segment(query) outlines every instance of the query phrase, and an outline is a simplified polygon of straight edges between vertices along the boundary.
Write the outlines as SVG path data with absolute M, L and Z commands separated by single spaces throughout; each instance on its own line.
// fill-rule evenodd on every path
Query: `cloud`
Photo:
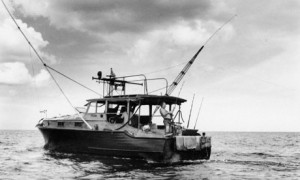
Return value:
M 13 23 L 11 19 L 7 17 L 7 18 L 0 22 L 0 30 L 1 28 L 0 39 L 1 42 L 0 47 L 0 57 L 1 57 L 0 61 L 4 62 L 15 61 L 19 61 L 26 62 L 30 61 L 29 46 L 16 27 Z M 43 39 L 41 33 L 35 31 L 34 28 L 30 27 L 25 23 L 18 19 L 16 19 L 17 22 L 21 28 L 25 33 L 35 47 L 41 54 L 42 56 L 46 57 L 45 59 L 53 63 L 56 61 L 54 56 L 43 52 L 42 49 L 47 46 L 48 42 Z
M 92 62 L 110 59 L 110 63 L 117 63 L 117 61 L 129 61 L 144 63 L 155 63 L 163 59 L 170 60 L 176 58 L 173 63 L 179 60 L 188 60 L 184 55 L 188 53 L 189 57 L 199 48 L 206 38 L 210 35 L 223 23 L 234 14 L 232 8 L 222 1 L 215 2 L 209 1 L 197 1 L 193 0 L 183 1 L 171 1 L 167 0 L 157 1 L 138 0 L 100 1 L 93 1 L 88 3 L 78 0 L 54 1 L 34 1 L 23 0 L 19 1 L 14 1 L 14 6 L 24 17 L 36 18 L 43 17 L 42 20 L 50 24 L 49 32 L 54 34 L 61 37 L 59 42 L 54 42 L 57 44 L 50 44 L 50 48 L 54 49 L 56 53 L 65 57 L 64 61 L 71 61 L 78 60 L 76 65 L 80 66 L 93 58 Z M 230 39 L 232 34 L 234 34 L 234 28 L 230 25 L 224 29 L 222 38 Z M 89 35 L 93 39 L 85 37 L 88 41 L 82 39 L 83 33 Z M 58 47 L 62 47 L 65 54 L 61 53 Z M 57 32 L 64 32 L 64 36 Z M 71 45 L 63 46 L 67 42 Z M 71 38 L 68 34 L 72 34 Z M 86 59 L 84 63 L 82 59 Z
M 32 61 L 35 57 L 38 63 L 39 63 L 33 51 L 28 44 L 15 25 L 12 20 L 4 9 L 4 11 L 0 11 L 0 31 L 1 29 L 0 38 L 0 84 L 13 85 L 27 84 L 32 85 L 34 80 L 38 87 L 44 85 L 48 81 L 49 77 L 45 70 L 41 69 L 38 75 L 32 76 L 29 72 L 26 64 L 30 62 L 33 63 Z M 57 61 L 55 56 L 46 52 L 43 50 L 49 43 L 48 41 L 44 40 L 41 33 L 36 31 L 33 27 L 28 26 L 28 24 L 17 18 L 16 21 L 19 25 L 30 41 L 39 53 L 46 63 L 55 64 Z M 14 10 L 11 6 L 7 6 L 9 7 L 11 12 L 14 12 Z
M 158 30 L 154 30 L 146 34 L 134 41 L 133 46 L 128 50 L 127 55 L 132 58 L 133 62 L 145 63 L 146 62 L 152 63 L 155 61 L 164 61 L 170 63 L 170 59 L 173 63 L 177 63 L 181 61 L 187 61 L 204 43 L 210 36 L 211 32 L 203 27 L 214 26 L 210 29 L 217 29 L 220 24 L 210 22 L 204 23 L 200 21 L 196 21 L 193 26 L 189 26 L 187 22 L 183 21 L 167 28 Z M 233 28 L 229 25 L 230 28 L 226 28 L 223 33 L 225 34 L 221 40 L 223 41 L 229 40 L 233 36 L 234 32 Z M 183 55 L 189 54 L 188 59 Z
M 108 0 L 102 1 L 94 1 L 87 3 L 79 0 L 55 1 L 25 1 L 14 1 L 15 5 L 22 11 L 25 16 L 41 16 L 49 18 L 51 24 L 59 28 L 71 28 L 82 31 L 91 31 L 99 33 L 133 32 L 150 31 L 155 28 L 168 26 L 182 20 L 187 21 L 198 19 L 208 19 L 209 14 L 215 13 L 211 9 L 219 3 L 208 1 L 197 1 L 191 0 L 185 1 L 153 0 L 155 1 L 124 0 L 112 1 Z M 223 2 L 222 6 L 224 8 L 219 10 L 218 14 L 225 13 L 227 9 Z
M 46 70 L 42 69 L 41 69 L 39 73 L 40 74 L 38 74 L 33 77 L 32 78 L 33 83 L 37 86 L 40 87 L 48 85 L 50 79 L 50 75 L 49 74 Z
M 22 62 L 28 62 L 32 59 L 30 56 L 30 50 L 33 57 L 35 56 L 29 45 L 20 32 L 16 26 L 11 18 L 6 11 L 2 5 L 3 11 L 0 11 L 0 31 L 1 29 L 0 37 L 0 62 L 13 62 L 17 61 Z M 39 53 L 46 63 L 54 64 L 58 62 L 55 56 L 43 50 L 48 46 L 49 42 L 44 39 L 41 33 L 36 31 L 33 27 L 30 26 L 22 20 L 18 18 L 14 18 L 23 32 L 29 40 L 34 47 Z M 7 6 L 10 10 L 13 15 L 16 10 L 8 1 Z
M 49 82 L 50 76 L 46 70 L 42 69 L 39 73 L 34 76 L 30 75 L 30 74 L 24 63 L 18 62 L 9 62 L 5 63 L 0 63 L 0 86 L 1 84 L 12 85 L 17 85 L 28 84 L 35 85 L 39 87 L 45 85 Z

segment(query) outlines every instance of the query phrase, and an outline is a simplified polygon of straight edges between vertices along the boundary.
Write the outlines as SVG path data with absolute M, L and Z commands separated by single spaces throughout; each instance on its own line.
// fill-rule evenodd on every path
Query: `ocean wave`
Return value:
M 260 152 L 254 152 L 252 153 L 248 153 L 249 155 L 253 155 L 265 157 L 283 157 L 278 154 L 272 154 Z

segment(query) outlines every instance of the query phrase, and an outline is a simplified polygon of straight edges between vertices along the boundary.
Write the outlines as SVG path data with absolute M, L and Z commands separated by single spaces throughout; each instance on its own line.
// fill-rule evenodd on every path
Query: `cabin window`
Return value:
M 103 103 L 98 102 L 97 105 L 96 112 L 99 113 L 104 113 L 105 111 L 105 104 Z
M 118 104 L 110 103 L 109 102 L 107 112 L 108 114 L 112 114 L 116 115 L 116 114 L 120 113 L 120 108 L 121 110 L 122 105 Z
M 98 102 L 99 103 L 95 102 L 91 102 L 88 109 L 88 113 L 104 113 L 105 111 L 105 104 Z
M 96 113 L 96 102 L 91 102 L 88 109 L 88 113 Z
M 150 115 L 149 112 L 149 105 L 142 105 L 140 108 L 140 112 L 141 110 L 140 115 L 143 116 L 149 116 Z
M 142 105 L 140 108 L 140 125 L 144 125 L 149 124 L 150 120 L 150 109 L 149 105 Z
M 64 122 L 59 122 L 57 123 L 58 127 L 63 127 L 64 126 Z
M 75 122 L 75 127 L 82 127 L 83 123 L 81 122 Z

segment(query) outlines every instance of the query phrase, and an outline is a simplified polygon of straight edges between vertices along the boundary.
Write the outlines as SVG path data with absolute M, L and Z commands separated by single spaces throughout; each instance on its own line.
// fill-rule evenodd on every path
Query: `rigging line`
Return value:
M 65 75 L 52 68 L 46 64 L 37 51 L 31 43 L 18 24 L 10 12 L 3 0 L 1 0 L 6 10 L 10 16 L 21 33 L 27 42 L 33 50 L 37 56 L 38 58 L 42 63 L 47 70 L 51 75 L 51 72 L 47 69 L 49 68 L 54 71 L 67 78 L 72 81 L 89 90 L 101 96 L 102 96 L 102 95 L 93 90 L 92 90 L 89 88 L 80 83 Z
M 237 15 L 236 13 L 235 15 L 234 15 L 227 21 L 214 32 L 206 41 L 203 46 L 204 46 L 211 40 L 214 35 L 215 37 L 215 34 L 219 31 L 227 24 L 234 19 Z
M 37 101 L 38 102 L 35 102 L 37 107 L 40 111 L 41 108 L 40 105 L 40 101 L 39 94 L 37 90 L 36 76 L 35 73 L 36 75 L 34 68 L 33 62 L 33 58 L 31 52 L 31 48 L 32 47 L 28 46 L 29 47 L 29 51 L 31 66 L 33 77 L 33 84 L 35 93 L 37 96 L 32 96 L 34 97 L 33 99 Z M 36 100 L 35 98 L 36 97 Z
M 185 82 L 184 80 L 179 91 L 178 96 L 179 98 L 180 95 Z
M 51 67 L 46 64 L 44 64 L 44 66 L 59 74 L 68 79 L 81 86 L 91 91 L 100 96 L 102 96 L 102 95 L 91 89 L 75 80 L 62 73 Z
M 148 93 L 150 94 L 154 92 L 157 92 L 158 91 L 166 88 L 166 86 L 163 87 L 150 92 Z M 167 87 L 167 88 L 171 86 L 170 85 L 168 86 Z
M 168 70 L 174 68 L 183 64 L 185 64 L 189 61 L 187 61 L 171 66 L 161 69 L 158 70 L 145 73 L 142 73 L 146 75 L 147 74 L 151 74 L 163 71 Z
M 55 83 L 65 98 L 69 104 L 74 110 L 76 113 L 88 127 L 88 128 L 92 129 L 92 128 L 85 120 L 78 111 L 72 104 L 71 102 L 62 89 L 54 77 L 52 73 L 51 75 L 51 73 L 47 67 L 46 69 L 49 73 Z
M 166 88 L 166 86 L 165 86 L 161 88 L 159 88 L 148 93 L 150 94 L 154 92 L 157 92 L 158 91 Z M 178 96 L 178 98 L 180 94 L 183 86 L 185 82 L 185 80 L 182 84 L 182 85 L 179 92 Z M 168 87 L 167 85 L 167 88 L 171 86 L 170 84 Z
M 29 40 L 24 33 L 14 18 L 7 7 L 3 0 L 1 0 L 6 10 L 12 19 L 19 30 L 27 42 L 31 47 L 34 51 L 37 56 L 42 63 L 45 64 L 45 63 L 36 50 L 30 42 Z

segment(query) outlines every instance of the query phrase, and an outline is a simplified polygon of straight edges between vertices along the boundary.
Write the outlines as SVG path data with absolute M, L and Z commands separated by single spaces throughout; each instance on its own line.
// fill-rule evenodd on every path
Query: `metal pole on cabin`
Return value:
M 194 93 L 193 98 L 190 111 L 189 117 L 188 121 L 187 128 L 189 128 L 190 119 L 192 111 L 193 105 L 195 95 Z
M 195 130 L 196 126 L 199 116 L 201 109 L 204 98 L 203 96 L 201 102 L 201 103 L 199 108 L 196 120 L 194 127 Z
M 179 105 L 179 108 L 178 113 L 179 113 L 178 118 L 178 122 L 180 125 L 180 121 L 181 115 L 180 116 L 181 110 L 181 105 Z
M 131 117 L 130 106 L 130 100 L 128 100 L 127 103 L 127 109 L 128 119 L 132 118 Z
M 141 106 L 141 101 L 139 101 L 139 110 L 138 123 L 138 129 L 140 129 L 140 120 Z

